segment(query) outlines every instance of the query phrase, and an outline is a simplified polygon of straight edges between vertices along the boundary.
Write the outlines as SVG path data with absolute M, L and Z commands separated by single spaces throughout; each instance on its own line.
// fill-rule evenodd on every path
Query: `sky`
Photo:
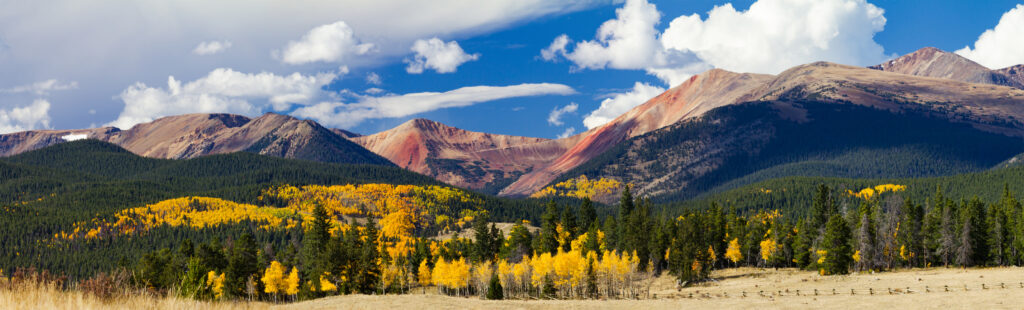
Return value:
M 189 113 L 233 113 L 256 117 L 268 112 L 286 114 L 365 134 L 386 130 L 414 118 L 425 118 L 472 131 L 551 138 L 577 134 L 601 125 L 690 77 L 710 69 L 776 74 L 797 65 L 821 60 L 860 66 L 872 65 L 929 46 L 957 53 L 993 69 L 1024 63 L 1024 3 L 1017 1 L 832 0 L 682 1 L 630 0 L 509 0 L 475 1 L 453 0 L 417 1 L 310 0 L 298 5 L 276 0 L 164 1 L 66 0 L 40 1 L 0 0 L 0 133 L 39 129 L 67 129 L 114 126 L 124 129 L 165 116 Z

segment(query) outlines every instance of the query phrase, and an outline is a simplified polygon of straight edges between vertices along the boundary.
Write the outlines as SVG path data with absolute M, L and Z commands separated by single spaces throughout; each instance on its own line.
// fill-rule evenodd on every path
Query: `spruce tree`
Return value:
M 363 294 L 371 294 L 375 292 L 380 278 L 381 266 L 377 263 L 380 256 L 378 249 L 378 243 L 379 233 L 375 223 L 372 219 L 368 219 L 362 236 L 366 241 L 361 247 L 358 261 L 357 263 L 358 267 L 355 280 L 358 291 Z
M 319 279 L 319 277 L 330 270 L 330 259 L 328 249 L 331 238 L 330 230 L 331 226 L 331 222 L 328 214 L 325 208 L 320 204 L 316 204 L 312 213 L 313 217 L 308 229 L 304 234 L 302 252 L 303 252 L 302 269 L 304 279 Z M 322 296 L 320 286 L 320 281 L 308 281 L 312 286 L 308 289 L 316 296 Z
M 826 223 L 826 229 L 822 246 L 826 253 L 826 258 L 821 267 L 826 275 L 845 274 L 849 273 L 849 267 L 852 260 L 852 256 L 850 244 L 851 234 L 848 225 L 841 215 L 837 213 L 833 215 Z
M 593 205 L 593 203 L 589 197 L 584 197 L 580 207 L 580 220 L 581 218 L 580 227 L 583 229 L 590 229 L 591 226 L 599 225 L 597 222 L 597 218 L 596 211 Z
M 539 238 L 537 251 L 540 253 L 548 252 L 553 254 L 557 252 L 559 244 L 557 237 L 557 222 L 559 213 L 557 204 L 552 200 L 547 203 L 546 211 L 542 216 L 542 227 Z
M 256 277 L 259 271 L 257 264 L 257 250 L 255 242 L 251 234 L 246 233 L 241 236 L 234 244 L 228 266 L 225 273 L 224 291 L 226 295 L 236 297 L 247 296 L 247 283 L 250 277 Z
M 866 203 L 862 203 L 860 212 L 861 216 L 858 232 L 858 244 L 857 251 L 859 251 L 860 260 L 857 264 L 857 269 L 861 271 L 870 270 L 875 267 L 875 248 L 876 230 L 874 221 L 871 215 L 870 208 Z
M 487 292 L 485 297 L 489 300 L 500 300 L 504 299 L 503 289 L 499 278 L 497 273 L 493 273 L 489 283 Z

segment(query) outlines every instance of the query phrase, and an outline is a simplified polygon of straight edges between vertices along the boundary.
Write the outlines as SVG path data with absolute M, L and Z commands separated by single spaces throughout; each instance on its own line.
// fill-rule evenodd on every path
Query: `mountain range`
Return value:
M 243 151 L 273 156 L 336 163 L 395 165 L 453 185 L 506 196 L 526 196 L 554 182 L 580 176 L 613 178 L 633 185 L 637 193 L 665 200 L 683 199 L 749 184 L 774 177 L 799 175 L 841 177 L 914 177 L 947 175 L 988 169 L 1024 152 L 1024 65 L 992 70 L 955 54 L 932 48 L 925 48 L 875 66 L 859 67 L 823 62 L 800 65 L 776 75 L 737 73 L 716 69 L 701 73 L 636 107 L 608 123 L 568 138 L 550 139 L 510 136 L 468 131 L 423 119 L 414 119 L 392 129 L 365 136 L 319 125 L 315 122 L 272 113 L 256 118 L 225 114 L 192 114 L 166 117 L 125 130 L 109 127 L 75 130 L 39 130 L 0 135 L 0 156 L 9 156 L 74 139 L 87 138 L 113 143 L 141 156 L 178 159 Z

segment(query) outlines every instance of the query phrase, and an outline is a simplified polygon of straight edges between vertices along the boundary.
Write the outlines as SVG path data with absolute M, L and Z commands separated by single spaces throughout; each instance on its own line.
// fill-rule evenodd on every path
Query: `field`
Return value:
M 364 295 L 340 296 L 287 305 L 281 307 L 287 309 L 380 309 L 384 308 L 403 309 L 679 309 L 693 308 L 700 309 L 800 308 L 829 309 L 857 308 L 866 309 L 920 308 L 987 309 L 1012 308 L 1019 309 L 1024 302 L 1024 267 L 984 269 L 919 269 L 885 273 L 822 277 L 812 272 L 783 269 L 777 271 L 769 269 L 742 268 L 717 271 L 712 275 L 718 280 L 699 286 L 676 290 L 674 279 L 663 276 L 652 283 L 651 299 L 639 300 L 541 300 L 489 301 L 473 298 L 460 298 L 434 295 L 429 289 L 427 294 L 413 294 L 397 296 L 370 296 Z M 813 295 L 816 288 L 819 295 Z M 850 295 L 852 288 L 856 295 Z M 748 297 L 741 297 L 745 291 Z
M 430 287 L 423 293 L 418 289 L 411 294 L 379 296 L 360 295 L 338 296 L 291 304 L 277 305 L 258 303 L 201 302 L 181 299 L 138 296 L 102 301 L 76 291 L 66 292 L 38 286 L 0 289 L 0 308 L 5 309 L 307 309 L 580 309 L 676 309 L 685 308 L 720 309 L 779 308 L 783 309 L 818 308 L 840 309 L 844 308 L 883 309 L 903 308 L 924 309 L 997 309 L 1020 308 L 1024 300 L 1024 267 L 981 269 L 917 269 L 882 273 L 824 277 L 808 271 L 741 268 L 714 271 L 713 276 L 715 280 L 698 286 L 677 290 L 673 278 L 663 276 L 651 283 L 651 297 L 641 300 L 520 300 L 490 301 L 437 295 Z

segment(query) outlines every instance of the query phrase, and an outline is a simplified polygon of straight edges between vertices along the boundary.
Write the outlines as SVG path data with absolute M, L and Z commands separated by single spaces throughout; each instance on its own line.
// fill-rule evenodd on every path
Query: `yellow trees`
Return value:
M 777 244 L 772 238 L 768 238 L 760 242 L 760 254 L 762 259 L 765 264 L 771 263 L 772 259 L 776 252 L 778 248 Z
M 443 258 L 438 260 L 431 274 L 433 282 L 439 289 L 451 291 L 461 294 L 462 290 L 468 286 L 470 278 L 470 266 L 466 263 L 465 258 L 461 258 L 448 263 Z
M 573 250 L 569 252 L 560 251 L 554 256 L 553 265 L 554 279 L 553 283 L 563 296 L 571 297 L 575 297 L 580 295 L 585 284 L 586 268 L 586 262 L 580 250 Z
M 405 283 L 405 269 L 394 264 L 388 264 L 385 266 L 383 266 L 382 270 L 381 279 L 384 289 L 387 290 L 395 286 L 401 287 L 404 291 Z
M 386 236 L 395 238 L 409 236 L 412 230 L 414 229 L 413 218 L 408 210 L 401 209 L 394 212 L 392 212 L 383 217 L 380 222 L 382 233 Z
M 887 192 L 894 192 L 903 191 L 906 189 L 906 185 L 889 184 L 883 184 L 872 187 L 865 188 L 858 192 L 854 192 L 851 190 L 846 191 L 851 196 L 857 197 L 863 199 L 869 200 L 877 196 Z
M 734 263 L 737 263 L 744 258 L 743 257 L 738 240 L 738 238 L 734 238 L 734 239 L 730 241 L 727 249 L 725 254 L 725 258 Z
M 553 261 L 554 259 L 550 253 L 546 252 L 539 255 L 535 255 L 530 259 L 531 279 L 531 284 L 534 286 L 539 287 L 543 286 L 548 276 L 553 272 Z
M 418 283 L 422 286 L 429 286 L 431 283 L 431 269 L 428 265 L 428 260 L 424 258 L 421 262 L 418 268 Z
M 299 282 L 300 284 L 299 274 L 297 268 L 293 267 L 287 278 L 285 278 L 284 283 L 284 291 L 286 295 L 296 295 L 299 290 Z
M 319 279 L 320 283 L 320 291 L 323 292 L 332 292 L 337 290 L 337 287 L 333 282 L 329 281 L 328 277 L 330 276 L 330 272 L 325 272 L 324 274 L 320 275 Z
M 486 292 L 494 269 L 490 262 L 484 262 L 473 266 L 472 275 L 472 282 L 475 289 L 479 292 Z
M 589 240 L 589 232 L 585 232 L 579 235 L 576 240 L 571 241 L 571 249 L 576 250 L 582 251 L 584 246 Z M 597 242 L 599 246 L 599 251 L 603 251 L 605 248 L 605 233 L 600 230 L 596 230 L 596 234 Z
M 264 275 L 261 279 L 261 281 L 264 285 L 264 292 L 270 294 L 276 294 L 287 289 L 285 279 L 285 267 L 276 260 L 271 262 L 270 266 L 265 270 Z
M 587 197 L 597 201 L 608 201 L 609 198 L 614 199 L 617 193 L 621 192 L 623 185 L 620 181 L 612 179 L 601 178 L 594 180 L 589 179 L 586 175 L 582 175 L 576 178 L 567 180 L 544 188 L 530 195 L 533 198 L 540 198 L 552 196 L 563 196 L 579 198 Z
M 211 290 L 214 294 L 215 299 L 219 299 L 223 297 L 224 290 L 224 286 L 225 274 L 221 273 L 219 276 L 215 271 L 210 271 L 207 275 L 207 279 L 206 284 Z

